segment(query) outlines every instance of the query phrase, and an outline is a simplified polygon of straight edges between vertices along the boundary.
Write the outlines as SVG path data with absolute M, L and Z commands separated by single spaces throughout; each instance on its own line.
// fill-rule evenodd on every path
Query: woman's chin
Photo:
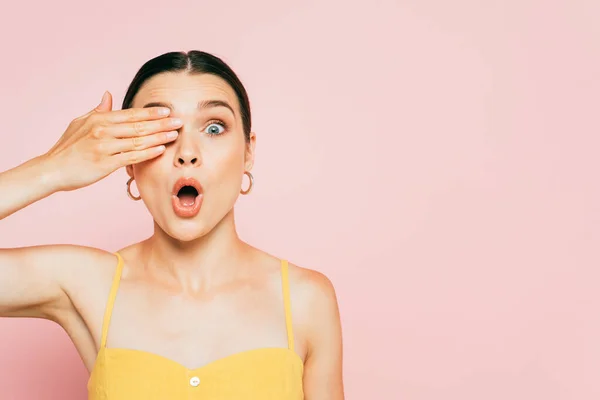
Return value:
M 210 230 L 205 223 L 197 218 L 193 218 L 188 220 L 168 221 L 166 225 L 163 229 L 168 236 L 178 241 L 187 242 L 195 240 L 207 234 Z

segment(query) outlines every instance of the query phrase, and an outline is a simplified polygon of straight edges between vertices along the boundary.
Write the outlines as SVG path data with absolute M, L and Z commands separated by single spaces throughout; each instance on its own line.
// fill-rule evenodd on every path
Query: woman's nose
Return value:
M 196 157 L 192 155 L 180 155 L 177 160 L 178 164 L 181 166 L 192 166 L 198 163 L 198 157 Z
M 199 145 L 193 138 L 192 132 L 185 132 L 185 126 L 181 131 L 176 143 L 177 149 L 175 156 L 174 162 L 176 166 L 181 167 L 198 166 L 201 162 L 201 157 Z

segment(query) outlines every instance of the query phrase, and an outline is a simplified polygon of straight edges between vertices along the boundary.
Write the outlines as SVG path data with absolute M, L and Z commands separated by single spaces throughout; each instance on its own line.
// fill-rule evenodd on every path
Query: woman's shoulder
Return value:
M 299 333 L 298 337 L 303 339 L 303 347 L 312 351 L 336 344 L 341 340 L 341 326 L 337 295 L 333 283 L 326 274 L 317 270 L 289 263 L 289 269 L 290 301 L 291 299 L 292 316 L 295 328 Z
M 115 270 L 119 260 L 113 252 L 92 246 L 72 244 L 60 244 L 58 245 L 48 245 L 45 250 L 49 254 L 51 254 L 51 262 L 64 271 L 63 278 L 65 287 L 74 287 L 79 288 L 86 287 L 88 283 L 93 285 L 98 283 L 98 279 L 103 280 L 107 277 L 111 276 Z
M 302 303 L 311 302 L 331 301 L 335 299 L 335 291 L 333 283 L 326 274 L 317 270 L 296 264 L 285 258 L 280 258 L 274 255 L 259 250 L 258 253 L 259 264 L 263 266 L 267 266 L 272 273 L 279 275 L 280 263 L 285 260 L 288 266 L 288 271 L 290 292 L 292 299 Z
M 85 245 L 73 244 L 47 244 L 18 249 L 28 254 L 28 258 L 41 264 L 45 264 L 49 268 L 57 268 L 76 275 L 80 270 L 89 273 L 91 269 L 98 269 L 102 270 L 111 265 L 116 266 L 117 260 L 115 253 L 95 247 Z
M 337 314 L 337 298 L 335 289 L 333 283 L 325 273 L 318 270 L 296 264 L 284 258 L 282 259 L 270 254 L 260 251 L 261 265 L 269 266 L 269 270 L 279 276 L 278 266 L 281 260 L 286 260 L 288 267 L 288 282 L 294 320 L 311 319 L 311 314 L 319 309 L 324 310 L 329 309 L 332 314 Z M 281 284 L 280 279 L 274 276 L 275 287 Z
M 68 322 L 73 312 L 86 314 L 86 310 L 90 309 L 90 303 L 107 294 L 107 288 L 117 264 L 117 259 L 113 253 L 96 247 L 73 244 L 46 244 L 16 249 L 14 250 L 22 254 L 23 264 L 27 266 L 26 270 L 31 276 L 32 282 L 39 281 L 46 282 L 46 286 L 54 286 L 60 291 L 60 295 L 54 305 L 52 311 L 53 319 L 60 323 Z
M 296 295 L 300 295 L 305 300 L 309 300 L 318 302 L 323 301 L 330 301 L 335 300 L 336 295 L 333 283 L 326 274 L 315 269 L 297 265 L 289 262 L 290 291 L 295 291 Z
M 308 326 L 324 324 L 328 324 L 339 318 L 338 303 L 336 291 L 332 282 L 326 274 L 317 270 L 291 263 L 289 263 L 289 276 L 290 294 L 294 319 L 301 324 Z

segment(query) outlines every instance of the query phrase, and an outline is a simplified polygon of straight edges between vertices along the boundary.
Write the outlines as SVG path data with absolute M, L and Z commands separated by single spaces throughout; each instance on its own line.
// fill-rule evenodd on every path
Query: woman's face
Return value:
M 158 225 L 170 236 L 178 240 L 187 241 L 203 236 L 219 223 L 232 209 L 242 187 L 244 171 L 249 171 L 253 163 L 255 136 L 252 132 L 250 143 L 245 141 L 239 104 L 233 89 L 221 78 L 210 74 L 192 75 L 180 72 L 174 73 L 169 72 L 154 76 L 143 85 L 135 97 L 132 106 L 136 108 L 160 105 L 171 107 L 170 117 L 180 118 L 184 123 L 175 141 L 167 145 L 165 152 L 154 159 L 127 167 L 128 174 L 134 177 L 141 197 Z M 193 180 L 181 181 L 181 178 L 192 178 L 200 184 L 199 193 L 188 187 L 178 192 L 177 186 L 193 184 Z

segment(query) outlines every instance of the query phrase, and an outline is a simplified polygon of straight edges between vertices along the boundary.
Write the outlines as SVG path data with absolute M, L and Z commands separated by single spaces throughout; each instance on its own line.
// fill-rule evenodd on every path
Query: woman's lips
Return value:
M 184 177 L 177 180 L 173 186 L 172 197 L 172 206 L 175 214 L 180 217 L 188 218 L 193 217 L 198 214 L 202 203 L 203 196 L 202 187 L 196 179 L 189 177 Z M 181 189 L 186 186 L 192 186 L 197 192 L 196 197 L 191 194 L 185 194 L 178 196 Z
M 172 195 L 172 204 L 173 210 L 176 215 L 180 217 L 188 218 L 193 217 L 197 215 L 200 209 L 203 197 L 202 194 L 197 195 L 192 205 L 185 205 L 177 195 Z

